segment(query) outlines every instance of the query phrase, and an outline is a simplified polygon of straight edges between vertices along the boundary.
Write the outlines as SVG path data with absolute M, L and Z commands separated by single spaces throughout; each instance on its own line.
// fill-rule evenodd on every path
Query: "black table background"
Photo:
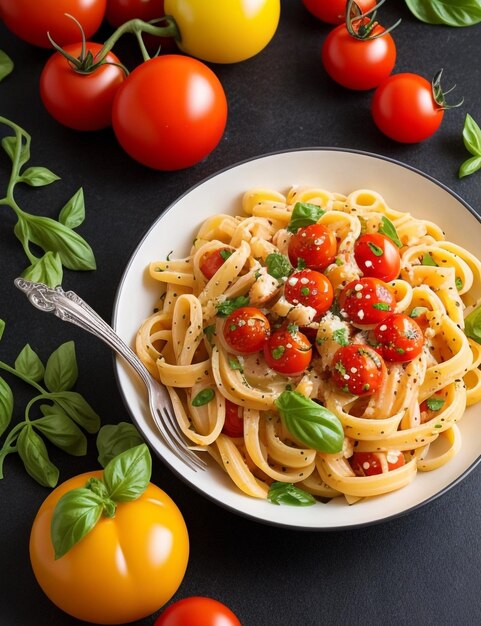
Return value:
M 225 134 L 218 148 L 203 162 L 187 170 L 170 173 L 154 172 L 135 163 L 119 149 L 110 130 L 84 135 L 59 126 L 44 110 L 38 94 L 38 76 L 50 53 L 20 42 L 0 24 L 0 45 L 17 63 L 13 74 L 0 84 L 0 114 L 18 123 L 33 135 L 31 165 L 46 165 L 62 178 L 47 188 L 18 190 L 17 199 L 25 210 L 54 217 L 78 187 L 84 186 L 88 216 L 79 231 L 94 248 L 99 269 L 86 273 L 65 271 L 63 287 L 75 290 L 105 318 L 110 321 L 116 289 L 128 259 L 150 224 L 177 196 L 216 171 L 244 159 L 272 151 L 309 146 L 335 146 L 365 150 L 389 156 L 420 169 L 452 188 L 480 212 L 481 172 L 460 181 L 456 175 L 460 164 L 468 155 L 462 143 L 462 127 L 467 111 L 481 123 L 480 81 L 481 26 L 462 29 L 430 26 L 414 20 L 402 1 L 389 1 L 382 13 L 386 26 L 402 16 L 403 21 L 394 34 L 399 54 L 395 71 L 415 71 L 429 78 L 442 66 L 446 85 L 457 82 L 456 95 L 465 97 L 464 107 L 447 112 L 439 133 L 419 145 L 401 146 L 380 135 L 371 120 L 369 109 L 372 93 L 349 92 L 331 82 L 320 65 L 319 48 L 330 27 L 313 19 L 298 0 L 283 0 L 280 26 L 269 47 L 252 59 L 237 65 L 213 66 L 225 88 L 229 104 L 229 118 Z M 186 576 L 173 600 L 193 595 L 213 596 L 231 607 L 245 626 L 312 624 L 480 624 L 479 561 L 481 554 L 481 468 L 476 468 L 460 483 L 441 497 L 410 514 L 379 525 L 349 531 L 324 533 L 292 531 L 259 524 L 228 512 L 192 491 L 155 457 L 152 480 L 170 494 L 181 509 L 190 532 L 191 554 Z M 27 264 L 19 243 L 13 235 L 14 214 L 0 208 L 0 316 L 7 324 L 0 348 L 0 359 L 11 364 L 27 341 L 44 359 L 63 341 L 75 339 L 80 373 L 77 387 L 98 411 L 104 424 L 129 419 L 116 385 L 110 350 L 77 328 L 35 310 L 13 286 L 13 280 Z M 60 611 L 43 594 L 32 575 L 28 554 L 28 537 L 35 513 L 48 492 L 27 476 L 16 454 L 7 457 L 1 487 L 0 540 L 0 625 L 54 624 L 64 626 L 81 623 Z M 61 467 L 60 481 L 98 466 L 94 435 L 90 437 L 87 457 L 73 458 L 49 446 L 52 459 Z M 17 421 L 28 396 L 22 385 L 8 377 L 15 392 Z M 8 159 L 0 155 L 0 187 L 5 189 Z M 137 61 L 133 39 L 122 44 L 132 62 Z M 137 624 L 153 624 L 155 614 Z

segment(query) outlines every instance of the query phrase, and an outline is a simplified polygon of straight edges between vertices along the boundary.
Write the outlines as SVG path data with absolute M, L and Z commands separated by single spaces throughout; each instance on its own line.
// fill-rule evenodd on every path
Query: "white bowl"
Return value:
M 378 191 L 392 208 L 410 212 L 415 216 L 434 221 L 443 227 L 448 238 L 475 253 L 481 240 L 481 220 L 462 199 L 434 179 L 408 166 L 381 156 L 356 151 L 320 148 L 274 153 L 243 162 L 220 172 L 189 190 L 169 207 L 159 207 L 160 216 L 149 229 L 129 261 L 118 289 L 114 308 L 113 325 L 122 338 L 131 346 L 140 323 L 152 312 L 158 287 L 145 270 L 150 262 L 164 258 L 173 250 L 172 258 L 186 256 L 199 225 L 209 216 L 218 213 L 238 212 L 242 194 L 249 188 L 261 186 L 284 192 L 293 185 L 309 185 L 347 194 L 355 189 L 366 188 Z M 191 486 L 215 502 L 233 511 L 258 521 L 291 528 L 321 530 L 348 528 L 376 523 L 411 511 L 445 492 L 464 477 L 481 459 L 481 440 L 474 407 L 469 408 L 459 425 L 463 441 L 461 450 L 455 458 L 436 471 L 418 474 L 412 484 L 393 493 L 361 501 L 350 507 L 341 498 L 307 507 L 276 506 L 267 501 L 251 498 L 241 493 L 213 461 L 207 470 L 195 472 L 186 467 L 164 446 L 150 417 L 145 390 L 130 369 L 118 360 L 116 364 L 116 372 L 121 392 L 133 420 L 153 449 L 169 467 Z

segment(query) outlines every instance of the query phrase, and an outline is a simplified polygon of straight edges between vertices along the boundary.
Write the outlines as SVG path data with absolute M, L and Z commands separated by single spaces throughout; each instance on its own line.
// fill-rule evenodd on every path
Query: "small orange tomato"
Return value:
M 118 504 L 114 518 L 102 517 L 91 531 L 56 561 L 50 533 L 52 518 L 57 502 L 67 491 L 84 486 L 90 477 L 102 478 L 102 471 L 95 471 L 73 477 L 56 488 L 43 502 L 33 523 L 30 539 L 30 559 L 36 579 L 49 599 L 62 610 L 79 619 L 100 624 L 122 624 L 143 618 L 153 613 L 170 600 L 180 586 L 186 570 L 189 554 L 189 541 L 187 529 L 181 512 L 171 498 L 160 488 L 150 483 L 144 493 L 134 501 Z

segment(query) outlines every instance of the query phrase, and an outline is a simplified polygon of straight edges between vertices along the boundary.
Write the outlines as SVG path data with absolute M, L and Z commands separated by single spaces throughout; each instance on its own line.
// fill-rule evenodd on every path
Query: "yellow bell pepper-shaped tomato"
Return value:
M 186 53 L 208 62 L 217 63 L 233 63 L 245 60 L 257 54 L 269 43 L 276 31 L 280 15 L 280 0 L 165 0 L 164 6 L 165 14 L 173 17 L 180 32 L 179 48 Z

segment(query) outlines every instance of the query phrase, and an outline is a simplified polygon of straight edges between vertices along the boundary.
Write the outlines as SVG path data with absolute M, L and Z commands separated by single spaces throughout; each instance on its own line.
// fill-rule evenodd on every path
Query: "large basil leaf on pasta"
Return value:
M 344 435 L 342 425 L 337 416 L 321 405 L 295 391 L 284 391 L 277 399 L 275 403 L 284 424 L 290 433 L 303 444 L 318 451 L 328 453 L 335 453 L 342 450 Z

